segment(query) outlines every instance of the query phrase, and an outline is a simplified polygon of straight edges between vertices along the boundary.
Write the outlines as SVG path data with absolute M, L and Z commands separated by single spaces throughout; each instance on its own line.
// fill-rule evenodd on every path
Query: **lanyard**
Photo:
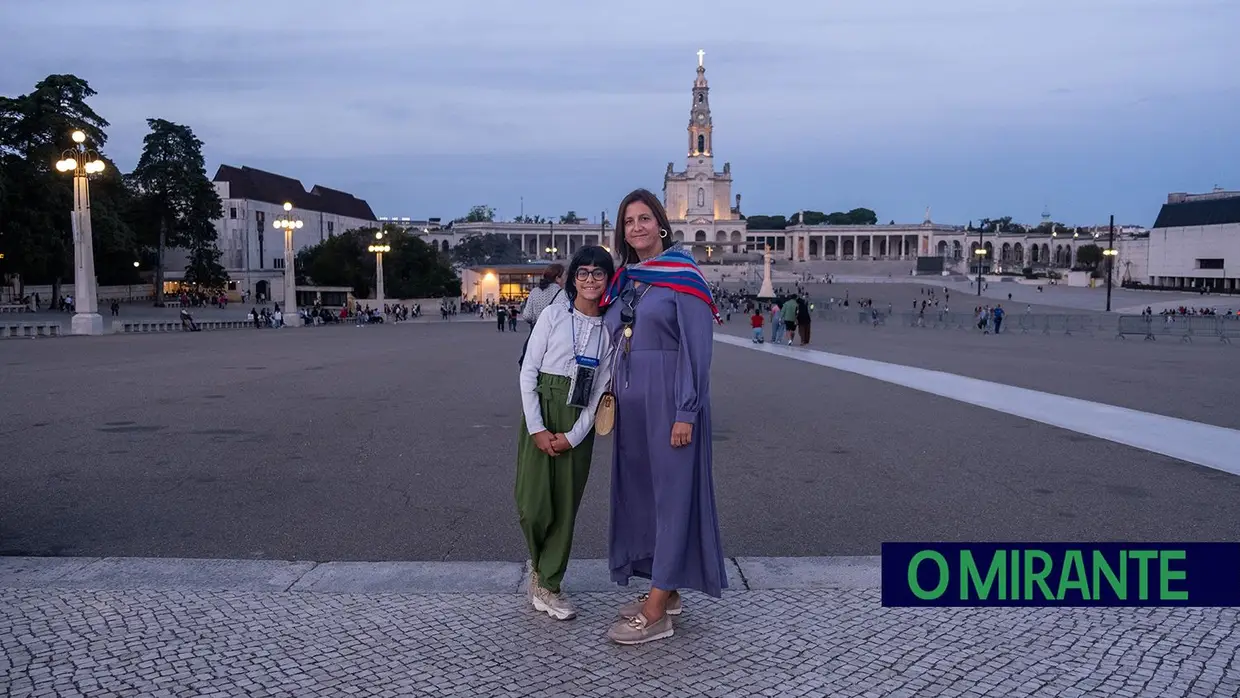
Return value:
M 595 352 L 593 356 L 584 355 L 578 349 L 578 335 L 576 329 L 576 310 L 570 308 L 570 319 L 572 331 L 573 351 L 575 361 L 578 365 L 595 366 L 599 365 L 599 354 L 601 350 L 602 334 L 601 325 Z M 585 348 L 589 349 L 590 337 L 594 330 L 594 325 L 587 324 L 588 332 L 585 343 Z

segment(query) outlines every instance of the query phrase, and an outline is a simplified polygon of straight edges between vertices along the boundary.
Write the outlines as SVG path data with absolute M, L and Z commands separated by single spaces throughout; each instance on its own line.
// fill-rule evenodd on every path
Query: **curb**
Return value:
M 0 556 L 0 589 L 149 590 L 204 592 L 236 592 L 358 594 L 396 593 L 415 594 L 523 594 L 528 580 L 528 563 L 497 561 L 393 561 L 385 562 L 339 561 L 328 562 L 224 559 L 91 557 L 30 557 Z M 876 589 L 880 587 L 880 556 L 834 556 L 830 557 L 739 557 L 726 559 L 729 587 L 726 593 L 787 589 Z M 570 561 L 563 587 L 574 592 L 618 591 L 623 588 L 611 581 L 607 559 L 579 559 Z

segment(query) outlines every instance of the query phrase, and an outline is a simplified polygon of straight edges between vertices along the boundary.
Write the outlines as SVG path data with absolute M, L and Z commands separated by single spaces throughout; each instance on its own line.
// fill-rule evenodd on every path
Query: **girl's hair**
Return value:
M 602 246 L 584 246 L 573 257 L 570 263 L 565 284 L 565 293 L 570 302 L 575 302 L 577 293 L 576 282 L 576 274 L 578 269 L 583 266 L 592 266 L 605 270 L 607 279 L 605 284 L 609 282 L 614 274 L 615 268 L 614 262 L 610 254 Z
M 659 229 L 657 233 L 661 236 L 661 241 L 664 251 L 673 245 L 671 226 L 665 209 L 662 204 L 654 194 L 648 190 L 639 188 L 628 194 L 620 203 L 616 221 L 615 237 L 618 257 L 622 265 L 638 263 L 640 260 L 636 252 L 625 240 L 625 218 L 626 210 L 631 203 L 638 202 L 646 204 L 651 210 Z
M 564 271 L 563 265 L 558 263 L 553 263 L 545 270 L 538 284 L 538 287 L 545 290 L 549 285 L 555 282 Z

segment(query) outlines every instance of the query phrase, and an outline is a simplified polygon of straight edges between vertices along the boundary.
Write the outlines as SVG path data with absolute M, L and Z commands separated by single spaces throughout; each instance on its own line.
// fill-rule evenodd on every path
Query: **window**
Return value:
M 281 257 L 273 258 L 273 269 L 284 269 L 284 259 Z
M 700 152 L 705 152 L 704 135 L 699 134 L 697 138 L 697 152 L 702 153 Z
M 334 235 L 334 221 L 327 221 L 327 231 L 329 236 Z
M 1217 259 L 1196 259 L 1198 269 L 1218 269 L 1220 270 L 1225 268 L 1224 259 L 1219 258 Z
M 702 207 L 705 205 L 705 193 L 703 188 L 699 188 L 697 195 L 697 206 Z
M 236 207 L 230 207 L 230 218 L 232 219 L 236 219 L 237 217 L 237 211 Z
M 704 93 L 699 93 L 698 96 L 698 100 L 697 98 L 698 103 L 703 103 L 704 101 Z

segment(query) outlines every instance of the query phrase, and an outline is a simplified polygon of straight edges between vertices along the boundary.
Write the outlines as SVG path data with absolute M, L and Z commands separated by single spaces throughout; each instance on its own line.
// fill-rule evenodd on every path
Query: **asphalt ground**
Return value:
M 1235 396 L 1240 393 L 1240 378 L 1234 369 L 1240 358 L 1240 344 L 1221 344 L 1216 338 L 1200 337 L 1188 344 L 1170 336 L 1147 342 L 1140 335 L 1118 340 L 1112 331 L 1096 331 L 1092 334 L 1022 333 L 1013 325 L 1019 316 L 1009 316 L 1001 335 L 985 335 L 981 331 L 907 326 L 899 318 L 886 326 L 832 321 L 819 317 L 811 321 L 811 349 L 930 369 L 1225 427 L 1240 429 L 1240 410 L 1235 409 Z M 720 331 L 744 337 L 752 336 L 746 318 L 735 315 Z
M 525 333 L 497 333 L 490 323 L 434 323 L 404 325 L 71 338 L 0 343 L 0 391 L 8 405 L 0 434 L 0 555 L 205 557 L 317 560 L 524 560 L 512 497 L 515 443 L 520 420 L 515 363 Z M 843 372 L 716 343 L 713 375 L 716 484 L 726 554 L 731 556 L 874 555 L 889 540 L 1240 540 L 1240 477 Z M 578 522 L 575 557 L 605 558 L 611 440 L 599 438 L 591 480 Z M 1203 352 L 1142 346 L 1154 363 L 1129 366 L 1112 354 L 1113 373 L 1135 383 L 1148 383 L 1151 364 L 1172 375 L 1198 372 Z M 1017 355 L 987 354 L 986 365 L 1020 376 L 1032 370 L 1054 373 L 1049 341 Z M 945 334 L 936 355 L 976 361 L 983 342 L 1009 339 Z M 858 355 L 884 359 L 883 342 L 856 329 Z M 1158 387 L 1148 390 L 1145 409 L 1159 408 L 1169 397 Z M 1076 365 L 1066 359 L 1058 370 L 1070 375 Z M 821 346 L 842 342 L 827 331 Z

